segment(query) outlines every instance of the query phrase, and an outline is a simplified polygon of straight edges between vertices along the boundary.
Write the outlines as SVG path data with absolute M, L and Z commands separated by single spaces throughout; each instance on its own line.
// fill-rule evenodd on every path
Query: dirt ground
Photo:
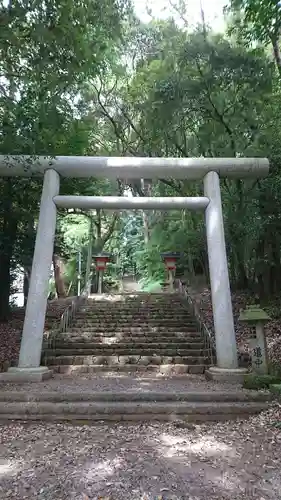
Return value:
M 174 376 L 169 376 L 147 372 L 141 373 L 124 374 L 113 372 L 102 372 L 98 374 L 87 373 L 83 374 L 76 374 L 75 371 L 69 375 L 63 374 L 55 374 L 54 377 L 39 384 L 31 383 L 24 383 L 18 384 L 14 383 L 0 382 L 0 391 L 22 391 L 30 393 L 54 391 L 66 393 L 67 392 L 102 392 L 106 391 L 111 392 L 148 392 L 152 391 L 159 392 L 211 392 L 232 392 L 237 390 L 240 392 L 249 393 L 249 391 L 233 384 L 226 384 L 215 382 L 207 381 L 204 375 L 197 375 L 189 374 Z
M 24 424 L 14 423 L 0 426 L 1 449 L 0 470 L 0 499 L 81 500 L 156 500 L 208 500 L 281 500 L 281 428 L 271 425 L 280 411 L 280 406 L 275 404 L 265 413 L 248 420 L 207 425 L 189 425 L 179 428 L 177 424 L 129 425 L 108 425 L 104 423 L 74 426 L 66 424 Z

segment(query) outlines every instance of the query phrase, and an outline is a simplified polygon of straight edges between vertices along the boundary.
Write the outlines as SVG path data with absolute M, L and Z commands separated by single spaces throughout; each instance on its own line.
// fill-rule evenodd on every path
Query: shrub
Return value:
M 268 389 L 270 385 L 275 384 L 279 384 L 281 381 L 280 377 L 273 375 L 260 375 L 250 374 L 245 376 L 243 386 L 244 388 L 253 390 Z

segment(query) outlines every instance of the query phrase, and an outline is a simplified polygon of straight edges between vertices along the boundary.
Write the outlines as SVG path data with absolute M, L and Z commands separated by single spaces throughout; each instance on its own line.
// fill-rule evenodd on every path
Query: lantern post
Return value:
M 270 319 L 269 315 L 262 309 L 261 309 L 259 304 L 246 306 L 246 309 L 240 311 L 239 321 L 245 324 L 252 329 L 253 335 L 250 342 L 250 346 L 252 357 L 252 368 L 254 373 L 259 374 L 268 374 L 268 358 L 266 338 L 264 328 L 265 323 L 267 323 Z
M 176 267 L 177 260 L 179 259 L 180 255 L 180 253 L 176 252 L 164 252 L 166 253 L 161 253 L 161 256 L 165 264 L 168 273 L 169 285 L 169 291 L 172 292 L 174 291 L 174 282 Z
M 92 257 L 95 259 L 96 269 L 97 273 L 98 271 L 98 294 L 102 294 L 103 276 L 105 270 L 108 263 L 111 259 L 112 258 L 112 254 L 105 252 L 101 252 L 103 253 L 98 254 Z

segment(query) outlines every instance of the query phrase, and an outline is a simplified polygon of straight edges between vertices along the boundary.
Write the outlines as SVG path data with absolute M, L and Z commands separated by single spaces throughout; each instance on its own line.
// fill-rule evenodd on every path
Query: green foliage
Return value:
M 273 384 L 269 386 L 270 391 L 278 397 L 280 398 L 281 396 L 281 383 L 277 384 Z
M 152 156 L 269 156 L 272 165 L 270 175 L 267 179 L 256 182 L 222 180 L 221 184 L 230 275 L 233 287 L 250 288 L 262 298 L 276 292 L 281 285 L 278 277 L 281 273 L 280 258 L 280 198 L 278 194 L 280 182 L 280 104 L 281 94 L 273 64 L 262 47 L 253 48 L 222 35 L 215 35 L 211 32 L 198 30 L 189 34 L 177 27 L 173 21 L 151 23 L 146 27 L 137 24 L 132 29 L 130 46 L 139 47 L 137 62 L 129 76 L 124 73 L 117 86 L 99 87 L 99 98 L 93 92 L 93 101 L 97 114 L 103 118 L 111 139 L 106 148 L 114 154 L 118 153 Z M 144 248 L 140 229 L 137 238 L 133 237 L 134 249 L 130 248 L 130 256 L 134 255 L 138 270 L 145 283 L 163 278 L 163 267 L 159 257 L 160 251 L 171 250 L 184 252 L 183 270 L 190 275 L 199 269 L 207 275 L 208 270 L 203 219 L 201 215 L 189 213 L 170 213 L 170 216 L 155 212 L 148 215 L 149 244 Z M 181 182 L 170 179 L 152 183 L 151 193 L 157 196 L 194 196 L 202 193 L 202 184 Z M 134 182 L 130 187 L 135 194 L 143 195 L 141 185 Z M 143 47 L 144 38 L 147 52 Z
M 146 284 L 141 280 L 140 285 L 141 283 L 142 290 L 149 293 L 158 292 L 156 291 L 162 290 L 162 281 L 151 281 Z
M 275 376 L 281 380 L 281 364 L 277 362 L 271 362 L 269 365 L 269 372 L 274 376 Z
M 232 8 L 237 12 L 239 20 L 244 22 L 244 30 L 249 40 L 253 40 L 254 37 L 263 43 L 267 43 L 274 38 L 279 38 L 281 22 L 281 9 L 279 0 L 231 0 Z
M 234 21 L 229 32 L 237 32 L 238 36 L 242 35 L 243 41 L 249 44 L 257 41 L 264 45 L 272 44 L 277 69 L 281 78 L 281 59 L 280 44 L 281 22 L 281 6 L 279 0 L 231 0 L 231 6 L 230 10 L 234 13 Z
M 70 0 L 49 1 L 45 2 L 19 0 L 8 2 L 0 0 L 0 154 L 63 155 L 79 155 L 87 153 L 92 124 L 87 117 L 88 112 L 81 97 L 85 82 L 101 73 L 117 51 L 123 31 L 123 22 L 129 12 L 129 0 L 113 0 L 74 2 Z M 35 232 L 41 188 L 41 182 L 13 178 L 0 181 L 0 318 L 6 318 L 13 272 L 19 265 L 29 272 L 31 265 Z M 64 182 L 62 188 L 71 192 L 79 190 L 79 183 L 70 183 Z M 74 242 L 67 241 L 64 245 L 66 253 L 71 245 L 71 259 Z M 79 241 L 80 236 L 71 235 L 72 239 Z M 57 247 L 61 242 L 61 235 L 57 240 Z M 80 190 L 86 185 L 82 181 Z
M 280 26 L 280 12 L 275 1 L 234 0 L 232 6 L 232 27 L 239 27 L 240 41 L 228 34 L 216 35 L 211 30 L 199 28 L 190 33 L 178 26 L 173 19 L 142 23 L 135 18 L 126 2 L 114 0 L 75 2 L 50 0 L 46 5 L 19 0 L 10 5 L 0 1 L 1 24 L 0 73 L 0 154 L 11 153 L 81 155 L 195 157 L 268 156 L 272 163 L 269 177 L 258 182 L 221 179 L 226 240 L 232 286 L 252 289 L 264 298 L 276 293 L 281 288 L 281 200 L 281 148 L 280 81 L 266 46 L 272 43 L 277 67 Z M 124 271 L 135 268 L 144 288 L 152 289 L 165 279 L 165 270 L 159 254 L 164 251 L 178 251 L 183 254 L 179 271 L 189 277 L 202 272 L 208 277 L 208 264 L 203 216 L 189 211 L 117 213 L 93 212 L 89 213 L 60 211 L 56 239 L 56 252 L 65 259 L 65 281 L 75 292 L 77 285 L 77 253 L 82 252 L 82 271 L 85 276 L 89 237 L 89 222 L 93 225 L 93 251 L 107 250 L 113 253 L 116 260 L 108 269 L 108 280 L 117 282 Z M 31 263 L 41 185 L 35 180 L 0 180 L 0 288 L 6 281 L 18 265 L 28 269 Z M 140 181 L 127 179 L 116 182 L 95 179 L 63 180 L 61 190 L 63 194 L 118 195 L 129 189 L 135 196 L 197 196 L 203 193 L 202 183 L 181 182 L 171 178 L 154 180 L 145 186 Z
M 246 375 L 244 381 L 243 386 L 244 388 L 252 390 L 269 389 L 270 385 L 280 383 L 280 377 L 279 377 L 272 375 L 260 375 L 248 374 L 250 375 Z

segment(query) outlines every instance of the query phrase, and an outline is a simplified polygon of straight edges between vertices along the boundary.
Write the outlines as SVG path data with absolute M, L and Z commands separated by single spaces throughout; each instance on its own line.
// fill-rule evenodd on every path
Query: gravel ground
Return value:
M 74 392 L 85 391 L 83 392 L 116 391 L 126 391 L 139 392 L 143 391 L 174 392 L 189 392 L 194 391 L 201 392 L 218 391 L 223 392 L 239 390 L 239 392 L 250 392 L 233 384 L 225 384 L 206 381 L 205 377 L 200 375 L 166 376 L 158 376 L 146 374 L 140 375 L 134 374 L 126 375 L 107 372 L 103 374 L 79 374 L 61 375 L 57 374 L 46 382 L 17 384 L 4 382 L 0 383 L 0 391 L 20 391 L 41 392 L 45 391 Z
M 0 480 L 0 499 L 81 500 L 170 500 L 174 499 L 191 500 L 280 500 L 281 480 L 281 430 L 270 425 L 272 416 L 276 414 L 276 406 L 268 412 L 245 421 L 207 425 L 189 425 L 183 428 L 171 424 L 139 425 L 110 425 L 74 426 L 58 424 L 37 424 L 25 425 L 14 423 L 0 427 L 1 445 Z

